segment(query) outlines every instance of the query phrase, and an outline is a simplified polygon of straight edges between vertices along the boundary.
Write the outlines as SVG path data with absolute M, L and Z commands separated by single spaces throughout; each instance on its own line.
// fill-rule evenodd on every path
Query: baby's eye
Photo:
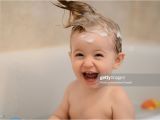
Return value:
M 94 57 L 104 57 L 103 54 L 98 53 L 94 55 L 96 56 Z
M 81 57 L 85 56 L 81 53 L 78 53 L 74 55 L 77 57 Z

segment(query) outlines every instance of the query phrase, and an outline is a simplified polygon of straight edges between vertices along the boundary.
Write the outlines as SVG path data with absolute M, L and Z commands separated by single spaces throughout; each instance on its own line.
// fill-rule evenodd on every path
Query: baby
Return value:
M 69 10 L 70 14 L 68 22 L 66 27 L 72 27 L 70 39 L 70 47 L 71 51 L 69 53 L 73 69 L 77 79 L 70 84 L 66 90 L 62 101 L 60 105 L 53 115 L 49 120 L 56 119 L 134 119 L 134 110 L 132 105 L 126 93 L 120 85 L 116 84 L 112 85 L 108 82 L 107 84 L 103 85 L 100 83 L 99 76 L 106 74 L 111 74 L 113 70 L 118 68 L 124 58 L 124 54 L 122 51 L 122 44 L 120 30 L 118 25 L 113 21 L 99 14 L 89 5 L 85 3 L 76 1 L 71 1 L 59 0 L 59 3 L 55 5 L 61 8 Z

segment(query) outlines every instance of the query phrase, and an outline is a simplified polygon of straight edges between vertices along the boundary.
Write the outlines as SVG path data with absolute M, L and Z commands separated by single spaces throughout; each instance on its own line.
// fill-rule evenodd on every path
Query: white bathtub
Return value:
M 15 117 L 24 118 L 48 118 L 57 106 L 61 99 L 62 98 L 65 87 L 74 79 L 74 75 L 72 71 L 70 62 L 68 54 L 69 49 L 65 46 L 59 46 L 61 47 L 48 48 L 33 50 L 3 53 L 0 54 L 0 116 L 2 118 L 11 118 Z M 125 46 L 126 58 L 122 66 L 118 72 L 131 73 L 160 73 L 160 50 L 159 46 L 151 46 L 132 45 L 128 46 Z M 160 110 L 150 111 L 145 111 L 140 109 L 140 103 L 149 98 L 154 98 L 160 100 L 160 86 L 155 87 L 137 86 L 132 87 L 125 87 L 129 95 L 135 106 L 136 110 L 136 115 L 137 119 L 141 118 L 148 119 L 155 118 L 159 115 L 160 117 Z

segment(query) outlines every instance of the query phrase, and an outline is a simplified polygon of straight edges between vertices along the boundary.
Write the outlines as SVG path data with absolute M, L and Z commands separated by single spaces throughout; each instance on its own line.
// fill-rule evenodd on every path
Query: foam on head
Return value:
M 88 43 L 93 43 L 94 42 L 96 38 L 93 36 L 89 35 L 86 33 L 80 36 L 82 38 L 80 39 Z

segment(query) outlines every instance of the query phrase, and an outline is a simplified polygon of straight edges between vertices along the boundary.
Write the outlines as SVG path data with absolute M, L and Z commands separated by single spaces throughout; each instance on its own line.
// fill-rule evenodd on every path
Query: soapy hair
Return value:
M 108 18 L 103 16 L 95 11 L 91 6 L 86 3 L 78 1 L 74 1 L 58 0 L 58 2 L 57 4 L 53 3 L 55 5 L 63 9 L 69 10 L 70 13 L 69 16 L 67 24 L 65 26 L 66 28 L 71 27 L 72 27 L 72 34 L 77 31 L 79 32 L 92 31 L 93 29 L 102 31 L 102 30 L 108 35 L 113 35 L 114 39 L 114 44 L 115 52 L 118 53 L 122 52 L 122 40 L 119 25 L 112 20 Z

